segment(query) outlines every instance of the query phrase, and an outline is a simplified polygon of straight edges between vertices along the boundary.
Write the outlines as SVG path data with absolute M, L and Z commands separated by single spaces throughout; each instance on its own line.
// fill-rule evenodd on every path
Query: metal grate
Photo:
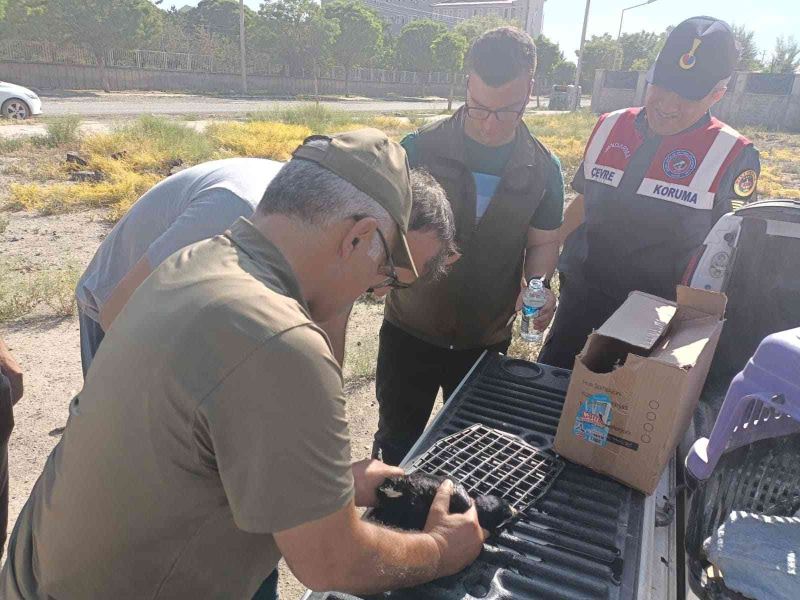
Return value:
M 470 495 L 486 495 L 491 494 L 504 498 L 516 509 L 521 512 L 527 509 L 546 493 L 563 467 L 563 462 L 542 452 L 512 435 L 479 424 L 475 425 L 439 440 L 412 464 L 412 471 L 420 471 L 433 475 L 443 475 L 451 477 L 462 483 Z
M 644 539 L 644 495 L 575 463 L 565 462 L 564 467 L 548 492 L 504 531 L 487 541 L 478 560 L 461 573 L 420 586 L 360 598 L 338 592 L 308 593 L 303 600 L 569 600 L 634 600 L 647 594 L 639 591 L 640 561 Z M 427 429 L 401 466 L 408 468 L 429 448 L 441 439 L 478 423 L 513 435 L 542 450 L 551 449 L 569 380 L 570 371 L 507 358 L 498 354 L 486 353 Z

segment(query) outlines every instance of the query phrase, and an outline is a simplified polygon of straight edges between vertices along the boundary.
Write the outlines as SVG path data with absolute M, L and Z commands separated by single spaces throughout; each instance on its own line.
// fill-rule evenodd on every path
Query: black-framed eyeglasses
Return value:
M 523 99 L 523 104 L 522 108 L 518 110 L 505 109 L 494 110 L 483 107 L 471 106 L 468 99 L 470 95 L 469 84 L 468 78 L 466 88 L 466 94 L 467 100 L 465 103 L 465 108 L 467 115 L 471 118 L 482 121 L 487 120 L 493 113 L 499 122 L 511 122 L 523 116 L 529 99 L 530 91 L 530 87 L 525 99 Z
M 505 109 L 497 110 L 493 110 L 485 108 L 472 106 L 465 104 L 465 109 L 467 114 L 470 118 L 482 121 L 487 120 L 493 113 L 499 122 L 511 122 L 521 117 L 525 113 L 525 108 L 518 110 L 511 110 Z
M 378 289 L 386 288 L 395 289 L 406 289 L 411 285 L 400 281 L 394 264 L 391 255 L 386 239 L 381 230 L 377 227 L 376 231 L 383 246 L 385 253 L 387 263 L 379 268 L 379 273 L 383 274 L 387 276 L 385 280 L 374 286 L 366 290 L 371 293 Z

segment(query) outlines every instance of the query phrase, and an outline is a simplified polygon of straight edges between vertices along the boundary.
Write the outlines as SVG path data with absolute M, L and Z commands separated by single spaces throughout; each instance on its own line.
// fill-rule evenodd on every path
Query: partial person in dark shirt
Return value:
M 737 203 L 753 200 L 760 169 L 758 152 L 747 138 L 710 115 L 710 108 L 723 97 L 739 56 L 734 35 L 727 23 L 708 17 L 695 17 L 682 22 L 671 32 L 648 77 L 645 106 L 620 110 L 601 116 L 586 146 L 583 161 L 571 185 L 579 195 L 567 208 L 560 237 L 565 241 L 559 264 L 561 287 L 558 311 L 538 361 L 570 369 L 592 330 L 600 326 L 635 289 L 673 300 L 686 271 L 716 221 Z
M 4 342 L 0 338 L 0 557 L 2 557 L 7 535 L 9 488 L 8 465 L 8 443 L 14 426 L 13 407 L 21 398 L 23 394 L 23 373 L 18 363 L 11 354 Z

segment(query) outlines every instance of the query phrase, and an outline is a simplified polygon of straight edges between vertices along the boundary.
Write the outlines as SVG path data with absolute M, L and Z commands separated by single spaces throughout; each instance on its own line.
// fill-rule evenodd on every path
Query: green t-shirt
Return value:
M 476 208 L 476 221 L 479 221 L 487 209 L 513 150 L 513 142 L 499 147 L 491 147 L 483 145 L 466 136 L 465 159 L 467 168 L 472 172 L 475 181 L 477 197 Z M 553 153 L 545 194 L 530 223 L 531 227 L 543 230 L 553 230 L 559 228 L 563 221 L 564 193 L 564 184 L 560 160 Z M 401 142 L 407 153 L 412 168 L 421 166 L 416 146 L 417 133 L 410 133 Z

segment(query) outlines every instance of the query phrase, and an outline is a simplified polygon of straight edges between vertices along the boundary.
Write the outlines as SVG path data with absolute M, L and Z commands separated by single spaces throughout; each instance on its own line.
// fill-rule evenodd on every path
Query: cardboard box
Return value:
M 722 328 L 726 299 L 723 294 L 680 286 L 677 291 L 677 303 L 640 292 L 633 292 L 616 312 L 595 332 L 590 335 L 582 352 L 576 359 L 554 445 L 556 451 L 566 458 L 612 477 L 649 495 L 655 490 L 662 472 L 689 425 L 705 381 Z

